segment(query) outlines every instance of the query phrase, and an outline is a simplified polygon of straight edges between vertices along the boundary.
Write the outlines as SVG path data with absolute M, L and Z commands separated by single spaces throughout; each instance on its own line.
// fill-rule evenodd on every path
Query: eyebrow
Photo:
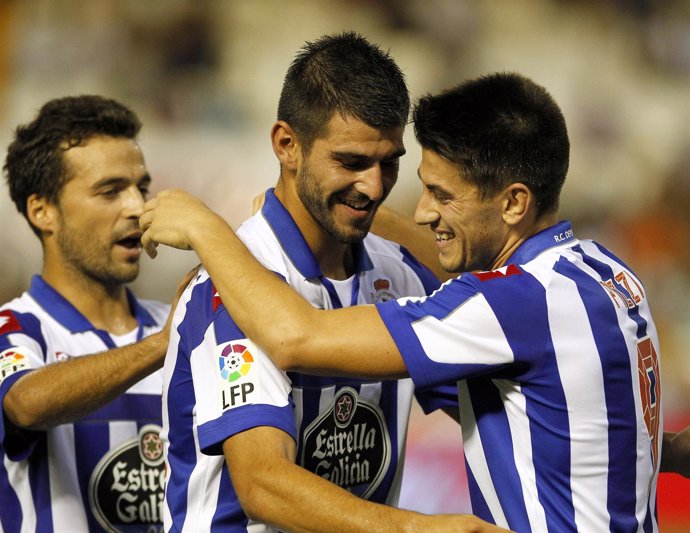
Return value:
M 350 151 L 332 151 L 331 153 L 333 157 L 338 158 L 353 158 L 366 159 L 368 160 L 373 158 L 367 155 L 358 152 Z M 393 153 L 388 157 L 383 158 L 382 160 L 387 160 L 400 158 L 406 154 L 406 149 L 402 148 Z
M 92 189 L 97 189 L 103 187 L 121 185 L 124 183 L 129 183 L 132 181 L 128 178 L 116 176 L 112 177 L 105 178 L 96 182 L 92 185 Z M 148 185 L 151 183 L 152 179 L 148 173 L 146 173 L 134 182 L 138 185 Z

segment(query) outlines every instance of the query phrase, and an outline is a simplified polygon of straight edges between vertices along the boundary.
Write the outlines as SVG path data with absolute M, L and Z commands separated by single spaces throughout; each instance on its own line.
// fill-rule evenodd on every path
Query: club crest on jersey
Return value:
M 146 425 L 140 430 L 138 435 L 108 452 L 99 462 L 93 472 L 89 484 L 89 502 L 96 518 L 104 529 L 117 533 L 137 533 L 162 532 L 164 487 L 165 483 L 165 467 L 163 453 L 163 444 L 159 436 L 161 429 L 158 425 Z
M 255 389 L 254 384 L 248 377 L 254 364 L 254 357 L 246 345 L 238 342 L 228 342 L 215 347 L 217 358 L 219 375 L 223 383 L 221 387 L 221 401 L 223 410 L 234 408 L 249 403 L 251 394 Z
M 391 283 L 389 279 L 380 278 L 375 280 L 372 284 L 373 292 L 371 292 L 372 303 L 378 303 L 398 299 L 399 297 L 391 288 Z
M 383 414 L 378 406 L 359 397 L 357 391 L 350 387 L 344 387 L 338 391 L 331 406 L 306 428 L 302 442 L 301 465 L 308 470 L 345 488 L 363 498 L 367 498 L 377 489 L 386 473 L 391 461 L 391 441 Z
M 7 334 L 12 332 L 21 331 L 21 326 L 19 322 L 14 314 L 11 310 L 0 311 L 0 335 Z
M 14 347 L 5 350 L 0 353 L 0 383 L 6 378 L 22 370 L 30 368 L 29 358 L 25 354 L 21 353 L 20 349 Z
M 660 373 L 657 353 L 650 338 L 648 337 L 638 342 L 637 346 L 638 358 L 638 376 L 643 416 L 648 433 L 652 441 L 652 460 L 655 468 L 658 462 L 657 449 L 660 437 L 661 401 Z

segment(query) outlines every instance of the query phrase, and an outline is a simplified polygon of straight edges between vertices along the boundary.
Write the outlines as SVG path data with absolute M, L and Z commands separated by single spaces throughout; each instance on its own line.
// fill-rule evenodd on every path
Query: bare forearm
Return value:
M 274 428 L 263 426 L 254 428 L 233 436 L 224 443 L 224 451 L 235 489 L 246 514 L 257 521 L 269 524 L 283 531 L 295 533 L 365 533 L 410 532 L 441 533 L 476 532 L 497 533 L 504 530 L 488 524 L 472 516 L 452 515 L 429 516 L 410 511 L 402 510 L 364 500 L 336 485 L 294 464 L 295 449 L 293 440 L 286 434 Z
M 274 484 L 262 496 L 264 515 L 254 518 L 267 522 L 283 531 L 294 533 L 327 533 L 336 531 L 340 533 L 399 533 L 403 532 L 450 533 L 477 531 L 499 531 L 499 529 L 483 523 L 475 517 L 458 515 L 430 516 L 363 500 L 330 482 L 319 477 L 293 464 L 289 476 L 278 476 L 282 481 Z
M 134 384 L 162 366 L 168 342 L 162 333 L 157 333 L 137 343 L 100 353 L 78 357 L 62 362 L 51 364 L 25 375 L 13 384 L 5 397 L 3 407 L 10 421 L 19 427 L 37 430 L 47 429 L 62 423 L 71 422 L 111 401 Z

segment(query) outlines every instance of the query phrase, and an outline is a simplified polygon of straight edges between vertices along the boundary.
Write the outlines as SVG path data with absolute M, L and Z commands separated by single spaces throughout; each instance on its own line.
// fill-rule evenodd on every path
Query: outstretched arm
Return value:
M 281 530 L 296 533 L 324 533 L 334 531 L 343 533 L 396 532 L 459 533 L 498 533 L 507 531 L 470 515 L 426 515 L 411 511 L 403 510 L 364 500 L 295 464 L 295 443 L 288 434 L 277 428 L 262 426 L 243 431 L 227 439 L 222 447 L 233 483 L 244 511 L 252 519 L 269 524 Z
M 221 217 L 207 208 L 200 200 L 180 190 L 164 191 L 145 205 L 145 211 L 140 220 L 140 226 L 143 232 L 142 243 L 149 254 L 154 258 L 157 243 L 184 249 L 194 249 L 208 271 L 225 305 L 240 328 L 269 354 L 280 368 L 293 370 L 308 370 L 312 373 L 396 378 L 406 376 L 407 371 L 395 344 L 374 306 L 357 306 L 331 311 L 317 310 L 256 260 Z
M 45 430 L 60 424 L 74 421 L 110 402 L 133 385 L 162 366 L 168 343 L 172 311 L 180 295 L 195 273 L 190 271 L 178 287 L 167 323 L 163 330 L 137 342 L 127 346 L 51 364 L 25 374 L 12 385 L 3 400 L 3 409 L 7 417 L 16 427 L 34 430 Z

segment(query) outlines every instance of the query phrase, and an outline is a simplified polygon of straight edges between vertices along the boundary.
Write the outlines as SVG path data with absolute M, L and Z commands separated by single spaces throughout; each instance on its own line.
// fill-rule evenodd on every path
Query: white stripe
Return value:
M 74 429 L 72 423 L 55 427 L 48 435 L 48 454 L 52 457 L 62 457 L 58 464 L 54 461 L 50 462 L 49 468 L 51 499 L 53 504 L 59 502 L 59 512 L 53 511 L 53 517 L 54 531 L 58 532 L 65 531 L 75 532 L 80 531 L 88 531 L 88 527 L 76 475 L 76 464 L 74 440 Z
M 513 449 L 513 457 L 518 473 L 529 522 L 533 531 L 547 531 L 547 527 L 545 511 L 540 501 L 536 484 L 536 471 L 534 467 L 532 452 L 532 436 L 527 415 L 526 399 L 518 384 L 512 381 L 496 379 L 492 381 L 501 393 L 502 402 L 509 424 Z
M 484 452 L 483 444 L 477 427 L 470 396 L 465 381 L 460 381 L 458 386 L 460 413 L 462 424 L 463 444 L 467 461 L 469 466 L 490 512 L 497 525 L 507 528 L 508 523 L 497 495 L 489 470 Z
M 658 472 L 652 477 L 650 482 L 646 483 L 652 473 L 650 440 L 641 408 L 642 402 L 640 395 L 637 356 L 637 345 L 628 345 L 629 353 L 631 380 L 636 409 L 637 429 L 636 496 L 636 517 L 640 525 L 638 530 L 642 531 L 644 520 L 647 515 L 647 505 L 653 510 L 656 504 L 656 488 Z M 624 265 L 601 253 L 598 248 L 589 242 L 585 242 L 582 249 L 590 256 L 609 265 L 615 275 L 623 271 L 632 278 L 639 282 Z M 647 333 L 652 339 L 654 345 L 658 350 L 659 342 L 649 308 L 648 301 L 645 294 L 637 309 L 641 317 L 646 320 L 648 327 Z M 623 308 L 616 308 L 619 327 L 622 331 L 629 330 L 624 338 L 631 339 L 636 338 L 637 323 L 629 317 L 627 309 Z M 661 417 L 659 424 L 659 441 L 657 447 L 658 458 L 661 459 L 661 447 L 663 431 L 662 403 L 658 411 Z M 596 280 L 600 279 L 595 272 L 587 271 Z M 654 527 L 653 531 L 658 531 L 656 520 L 652 520 Z M 661 363 L 659 359 L 659 373 L 661 378 Z M 662 402 L 663 393 L 657 401 Z
M 413 328 L 427 356 L 433 361 L 439 363 L 466 364 L 478 364 L 478 354 L 481 354 L 481 363 L 489 365 L 509 363 L 513 361 L 513 355 L 504 333 L 490 306 L 483 295 L 478 294 L 465 302 L 442 320 L 429 316 L 414 322 Z

